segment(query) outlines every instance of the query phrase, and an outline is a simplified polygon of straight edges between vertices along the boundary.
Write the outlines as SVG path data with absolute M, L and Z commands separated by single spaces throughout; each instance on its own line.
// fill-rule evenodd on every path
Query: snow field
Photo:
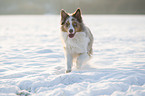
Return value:
M 65 64 L 63 50 L 59 36 L 60 32 L 59 26 L 60 18 L 58 15 L 23 16 L 0 16 L 0 66 L 0 96 L 14 96 L 21 95 L 28 96 L 26 95 L 39 96 L 99 96 L 103 95 L 108 96 L 145 96 L 145 15 L 85 15 L 83 18 L 85 23 L 91 30 L 94 36 L 94 46 L 93 44 L 94 53 L 93 57 L 88 64 L 84 65 L 81 70 L 76 70 L 74 69 L 71 73 L 65 74 Z

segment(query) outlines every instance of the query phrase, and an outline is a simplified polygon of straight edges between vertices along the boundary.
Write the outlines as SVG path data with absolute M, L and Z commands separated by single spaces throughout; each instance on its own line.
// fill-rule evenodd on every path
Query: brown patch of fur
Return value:
M 65 29 L 63 24 L 61 27 L 61 29 L 63 32 L 67 32 L 66 27 Z
M 68 27 L 66 27 L 70 25 L 69 21 L 68 21 L 61 26 L 61 30 L 64 32 L 67 32 L 68 31 Z
M 72 18 L 72 22 L 73 21 L 76 19 Z
M 70 24 L 70 22 L 68 20 L 65 25 L 66 25 L 67 28 Z
M 82 26 L 81 24 L 75 21 L 72 22 L 72 23 L 75 30 L 75 32 L 82 32 L 83 31 Z M 74 23 L 76 23 L 76 26 L 74 26 Z

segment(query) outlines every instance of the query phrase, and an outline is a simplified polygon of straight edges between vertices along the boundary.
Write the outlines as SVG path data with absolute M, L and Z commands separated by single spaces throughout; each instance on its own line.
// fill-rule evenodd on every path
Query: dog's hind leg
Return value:
M 77 70 L 78 69 L 80 69 L 82 65 L 83 64 L 87 62 L 90 58 L 90 55 L 89 57 L 88 53 L 81 53 L 78 57 L 76 63 Z

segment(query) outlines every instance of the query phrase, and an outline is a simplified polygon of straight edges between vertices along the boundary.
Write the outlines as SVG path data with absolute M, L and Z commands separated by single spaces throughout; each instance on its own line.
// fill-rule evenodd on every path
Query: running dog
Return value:
M 66 12 L 62 9 L 61 12 L 61 36 L 64 49 L 65 54 L 66 66 L 66 73 L 68 73 L 72 71 L 73 62 L 77 63 L 76 64 L 76 68 L 79 69 L 81 68 L 82 64 L 86 63 L 90 58 L 92 55 L 93 36 L 89 28 L 84 25 L 81 14 L 81 10 L 79 8 L 72 14 L 70 14 Z

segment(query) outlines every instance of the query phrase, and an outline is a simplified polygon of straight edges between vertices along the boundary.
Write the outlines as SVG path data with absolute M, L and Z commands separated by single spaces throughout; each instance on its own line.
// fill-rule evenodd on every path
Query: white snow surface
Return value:
M 145 15 L 87 15 L 83 16 L 84 23 L 90 28 L 94 37 L 94 43 L 93 45 L 94 53 L 93 57 L 88 64 L 84 65 L 81 70 L 76 70 L 74 67 L 72 73 L 65 74 L 65 65 L 63 49 L 60 38 L 60 15 L 17 15 L 7 16 L 1 15 L 0 18 L 0 96 L 19 96 L 17 95 L 26 96 L 90 96 L 145 96 Z

